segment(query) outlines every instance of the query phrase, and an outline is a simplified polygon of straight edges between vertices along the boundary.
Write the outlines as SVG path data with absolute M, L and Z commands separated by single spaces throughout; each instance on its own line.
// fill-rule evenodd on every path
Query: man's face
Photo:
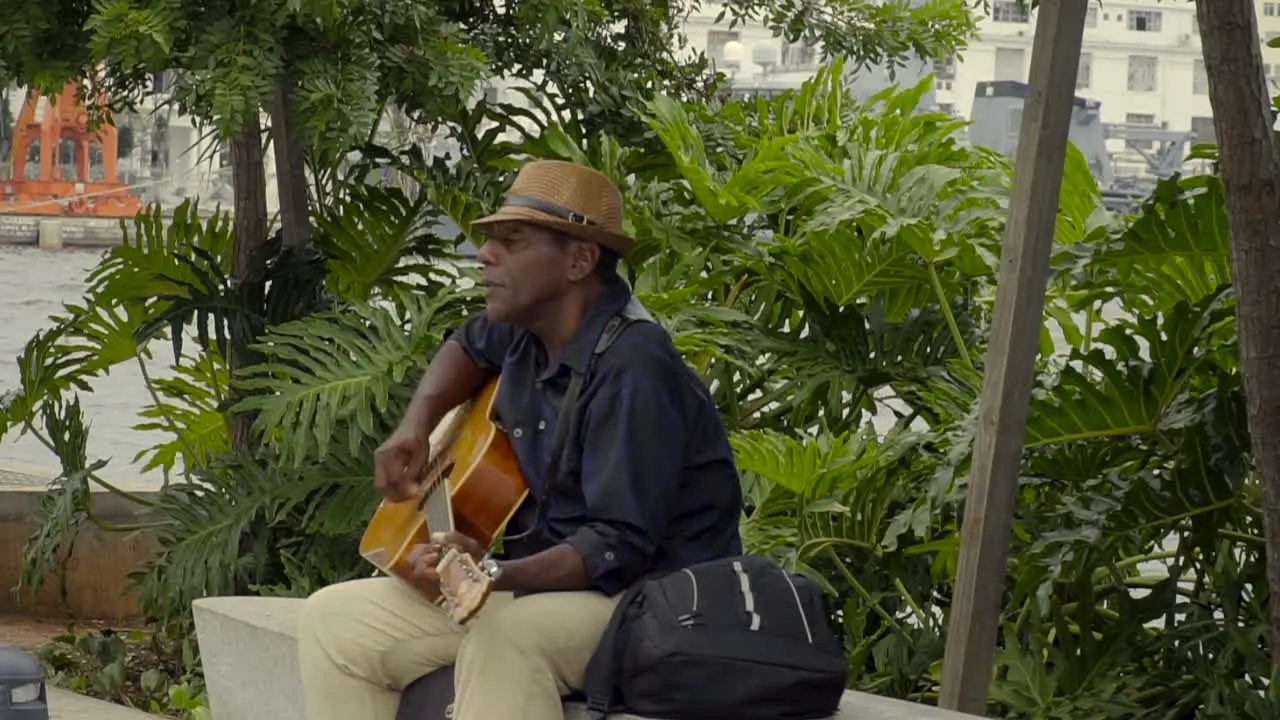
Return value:
M 488 316 L 493 321 L 527 326 L 536 320 L 545 308 L 561 299 L 571 287 L 589 274 L 598 256 L 598 249 L 587 243 L 564 239 L 552 231 L 530 223 L 508 222 L 492 226 L 484 245 L 478 250 L 477 259 L 483 266 L 482 284 L 485 290 Z

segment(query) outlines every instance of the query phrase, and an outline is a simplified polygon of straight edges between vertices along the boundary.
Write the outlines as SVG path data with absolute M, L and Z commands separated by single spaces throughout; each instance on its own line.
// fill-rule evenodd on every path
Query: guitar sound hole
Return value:
M 456 463 L 451 460 L 443 466 L 443 469 L 429 473 L 430 477 L 427 480 L 428 485 L 424 485 L 423 492 L 418 501 L 418 510 L 423 509 L 433 492 L 442 484 L 446 482 L 454 470 Z

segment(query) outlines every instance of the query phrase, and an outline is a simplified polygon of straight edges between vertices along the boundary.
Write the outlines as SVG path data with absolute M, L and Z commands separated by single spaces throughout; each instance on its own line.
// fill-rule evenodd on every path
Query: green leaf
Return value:
M 263 353 L 267 361 L 246 369 L 235 385 L 253 393 L 235 405 L 232 411 L 257 410 L 256 426 L 268 434 L 284 464 L 299 467 L 315 458 L 324 459 L 332 450 L 331 445 L 343 430 L 348 435 L 347 448 L 352 454 L 375 429 L 374 416 L 380 429 L 387 422 L 396 420 L 412 393 L 411 381 L 437 346 L 444 332 L 459 320 L 460 303 L 458 297 L 432 297 L 415 294 L 399 298 L 403 312 L 380 305 L 360 303 L 347 306 L 341 312 L 317 314 L 304 319 L 272 327 L 254 347 Z

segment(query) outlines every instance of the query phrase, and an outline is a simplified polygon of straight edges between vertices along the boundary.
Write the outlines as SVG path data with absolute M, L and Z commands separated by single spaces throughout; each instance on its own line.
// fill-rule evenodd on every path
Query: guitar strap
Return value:
M 637 322 L 656 322 L 650 313 L 633 295 L 625 307 L 608 321 L 594 349 L 586 373 L 574 371 L 558 413 L 556 428 L 540 494 L 537 499 L 535 519 L 531 527 L 518 535 L 505 537 L 504 541 L 523 539 L 540 528 L 546 520 L 547 509 L 553 489 L 560 479 L 560 470 L 570 428 L 582 389 L 593 370 L 599 357 L 607 350 L 626 328 Z

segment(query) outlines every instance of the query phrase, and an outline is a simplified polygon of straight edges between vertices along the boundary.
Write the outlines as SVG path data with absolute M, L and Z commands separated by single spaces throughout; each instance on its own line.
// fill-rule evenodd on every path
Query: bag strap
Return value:
M 633 295 L 623 309 L 609 320 L 594 348 L 585 373 L 574 371 L 558 412 L 555 432 L 541 491 L 537 499 L 535 518 L 529 529 L 517 535 L 504 537 L 504 541 L 523 539 L 539 529 L 546 519 L 547 508 L 553 489 L 560 479 L 560 471 L 570 426 L 578 405 L 579 397 L 588 377 L 594 370 L 597 360 L 612 345 L 625 329 L 636 322 L 656 322 L 648 311 Z
M 614 694 L 617 668 L 619 664 L 622 648 L 618 640 L 619 632 L 626 617 L 628 609 L 642 590 L 644 585 L 644 581 L 635 583 L 624 592 L 616 606 L 608 624 L 585 670 L 583 691 L 587 700 L 587 720 L 605 720 L 607 715 L 614 709 Z

